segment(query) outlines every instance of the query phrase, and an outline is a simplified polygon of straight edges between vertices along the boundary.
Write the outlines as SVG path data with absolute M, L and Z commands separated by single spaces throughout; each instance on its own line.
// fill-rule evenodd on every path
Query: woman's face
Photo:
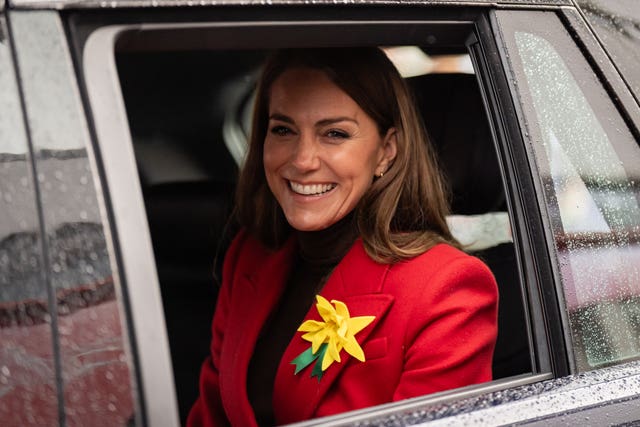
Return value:
M 286 71 L 277 78 L 271 87 L 269 101 L 269 122 L 264 144 L 264 168 L 269 187 L 282 208 L 289 223 L 293 228 L 302 231 L 320 230 L 331 226 L 353 210 L 372 183 L 374 176 L 386 171 L 396 153 L 395 129 L 391 129 L 382 137 L 374 120 L 365 113 L 356 102 L 330 80 L 322 71 L 306 68 L 293 68 Z

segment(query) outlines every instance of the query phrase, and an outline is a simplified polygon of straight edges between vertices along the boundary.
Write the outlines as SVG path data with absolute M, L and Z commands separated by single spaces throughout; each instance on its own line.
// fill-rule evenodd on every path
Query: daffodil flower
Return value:
M 316 307 L 323 321 L 307 320 L 298 328 L 298 332 L 305 332 L 302 338 L 307 341 L 311 342 L 311 352 L 306 351 L 291 362 L 297 366 L 296 373 L 313 362 L 322 354 L 321 367 L 321 372 L 325 371 L 333 362 L 341 362 L 340 353 L 342 349 L 361 362 L 365 361 L 364 353 L 354 336 L 372 322 L 376 316 L 367 316 L 351 317 L 347 306 L 342 302 L 337 300 L 327 301 L 324 297 L 316 295 L 317 302 Z M 302 356 L 306 354 L 306 358 Z

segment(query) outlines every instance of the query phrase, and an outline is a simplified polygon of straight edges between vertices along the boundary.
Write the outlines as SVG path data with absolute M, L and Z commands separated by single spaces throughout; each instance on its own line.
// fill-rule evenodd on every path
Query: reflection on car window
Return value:
M 636 98 L 640 99 L 640 8 L 637 0 L 578 0 L 577 2 L 585 13 L 586 17 L 618 66 L 620 71 L 635 94 Z
M 38 222 L 26 135 L 8 40 L 0 40 L 0 258 L 0 421 L 5 426 L 54 425 L 58 423 L 56 384 L 51 327 L 51 312 L 45 282 L 41 273 L 43 267 L 41 234 Z M 0 32 L 5 25 L 4 19 L 0 16 Z
M 519 88 L 524 100 L 529 95 L 533 108 L 528 119 L 537 165 L 542 179 L 545 199 L 551 222 L 572 333 L 577 367 L 581 370 L 640 356 L 640 244 L 640 209 L 638 205 L 640 169 L 640 150 L 605 92 L 589 71 L 588 66 L 572 44 L 559 48 L 551 43 L 564 34 L 557 20 L 551 21 L 545 37 L 502 20 L 514 32 L 508 42 L 512 51 L 517 51 L 521 64 L 515 64 L 514 70 L 527 85 L 526 89 Z
M 57 363 L 60 408 L 64 412 L 56 415 L 65 425 L 125 425 L 133 419 L 135 410 L 133 369 L 123 308 L 118 297 L 122 295 L 112 271 L 104 224 L 100 210 L 100 194 L 94 180 L 94 174 L 88 149 L 89 136 L 62 25 L 57 14 L 17 14 L 11 21 L 24 98 L 26 115 L 33 145 L 34 164 L 42 210 L 42 223 L 46 236 L 44 249 L 47 284 L 51 291 L 50 300 L 55 306 L 51 314 Z

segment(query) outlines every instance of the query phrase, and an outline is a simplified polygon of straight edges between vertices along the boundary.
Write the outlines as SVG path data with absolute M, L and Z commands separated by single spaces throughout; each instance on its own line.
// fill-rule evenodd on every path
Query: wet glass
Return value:
M 46 234 L 45 251 L 47 255 L 49 284 L 55 295 L 57 324 L 55 330 L 59 345 L 62 410 L 60 416 L 61 424 L 71 426 L 121 426 L 135 423 L 138 411 L 134 394 L 134 367 L 122 301 L 122 292 L 114 272 L 105 232 L 108 228 L 101 210 L 102 196 L 91 155 L 90 139 L 63 28 L 58 14 L 54 12 L 17 12 L 12 14 L 12 26 L 23 87 L 27 118 L 34 148 L 35 167 L 42 209 L 42 219 Z
M 524 17 L 508 12 L 498 12 L 497 17 L 502 30 L 513 74 L 513 82 L 524 112 L 522 128 L 533 149 L 534 162 L 541 181 L 544 204 L 553 233 L 555 250 L 571 332 L 575 362 L 579 371 L 640 357 L 640 148 L 605 91 L 554 13 L 532 13 Z
M 611 56 L 625 79 L 634 93 L 637 99 L 640 99 L 640 5 L 637 0 L 577 0 L 587 19 Z
M 39 225 L 31 163 L 16 78 L 4 18 L 0 14 L 0 419 L 3 426 L 29 426 L 56 425 L 58 421 L 58 402 L 56 388 L 55 356 L 52 335 L 52 321 L 50 300 L 43 272 L 43 251 L 41 231 Z

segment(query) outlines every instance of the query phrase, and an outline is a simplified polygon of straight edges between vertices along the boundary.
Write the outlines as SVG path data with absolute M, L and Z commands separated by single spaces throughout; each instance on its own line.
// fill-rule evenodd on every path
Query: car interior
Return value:
M 237 228 L 232 219 L 234 190 L 247 136 L 253 90 L 260 66 L 267 50 L 124 50 L 116 52 L 116 59 L 136 157 L 163 300 L 181 419 L 185 420 L 190 407 L 196 398 L 199 369 L 209 351 L 210 329 L 224 252 Z M 407 78 L 450 184 L 452 195 L 452 213 L 473 219 L 489 213 L 508 212 L 502 175 L 476 76 L 467 72 L 454 71 L 422 74 Z M 532 372 L 524 297 L 513 241 L 487 245 L 479 250 L 468 250 L 486 262 L 495 275 L 499 286 L 499 332 L 493 367 L 495 380 Z M 464 53 L 464 47 L 448 51 L 431 47 L 420 47 L 427 56 Z

